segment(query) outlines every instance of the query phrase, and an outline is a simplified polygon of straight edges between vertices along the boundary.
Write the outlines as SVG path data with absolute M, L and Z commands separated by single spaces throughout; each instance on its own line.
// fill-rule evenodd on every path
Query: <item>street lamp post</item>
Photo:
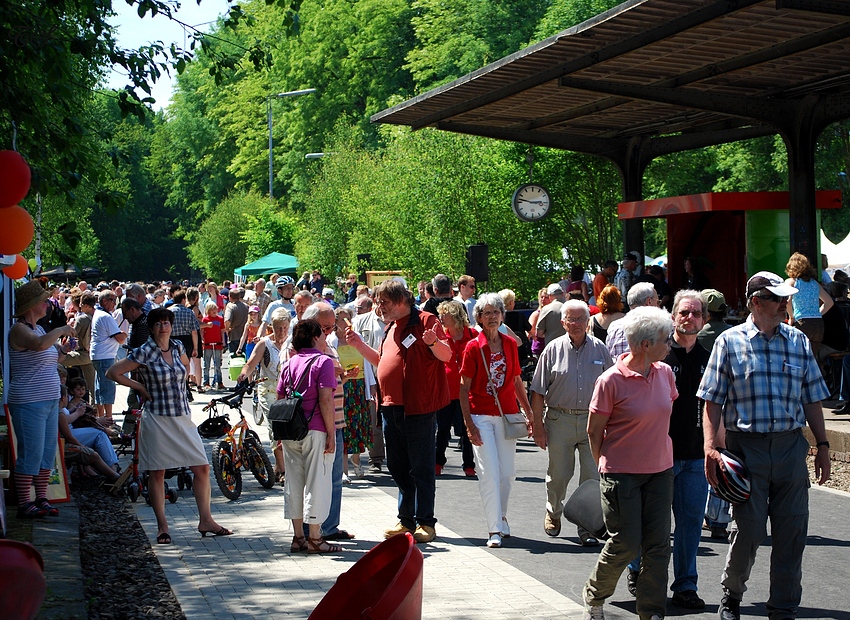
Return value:
M 273 126 L 272 115 L 272 99 L 279 98 L 291 97 L 309 94 L 317 92 L 315 88 L 306 89 L 291 91 L 270 95 L 266 98 L 267 104 L 267 116 L 269 139 L 269 197 L 273 199 L 273 137 L 272 130 Z

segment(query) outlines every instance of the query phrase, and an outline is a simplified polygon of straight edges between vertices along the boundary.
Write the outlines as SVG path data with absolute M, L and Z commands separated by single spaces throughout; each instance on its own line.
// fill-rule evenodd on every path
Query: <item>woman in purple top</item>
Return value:
M 294 535 L 290 550 L 312 554 L 340 552 L 343 548 L 326 542 L 321 535 L 321 525 L 329 514 L 332 488 L 332 472 L 335 453 L 335 432 L 327 432 L 334 427 L 334 410 L 333 393 L 338 383 L 332 359 L 320 352 L 325 346 L 326 335 L 316 319 L 305 319 L 295 325 L 292 337 L 292 346 L 296 353 L 284 366 L 277 389 L 278 398 L 287 397 L 290 383 L 303 397 L 302 406 L 309 420 L 307 436 L 301 441 L 283 440 L 286 475 L 284 490 L 284 517 L 292 520 Z M 305 521 L 310 531 L 307 539 L 302 534 Z

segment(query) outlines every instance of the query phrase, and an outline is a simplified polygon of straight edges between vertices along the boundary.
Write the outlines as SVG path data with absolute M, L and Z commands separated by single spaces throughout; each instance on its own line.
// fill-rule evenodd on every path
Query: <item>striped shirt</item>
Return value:
M 169 365 L 165 360 L 159 347 L 152 337 L 146 343 L 128 353 L 128 359 L 141 365 L 138 371 L 141 381 L 145 386 L 152 400 L 144 403 L 143 408 L 151 414 L 172 417 L 191 415 L 187 398 L 186 387 L 187 371 L 181 359 L 186 350 L 178 340 L 170 339 L 170 345 L 172 352 L 173 365 Z
M 12 404 L 18 404 L 38 402 L 60 398 L 60 379 L 57 371 L 58 351 L 54 345 L 42 351 L 16 351 L 10 347 L 9 351 L 10 369 L 10 380 L 8 394 L 8 402 Z M 46 334 L 45 330 L 40 326 L 36 324 L 34 331 L 36 337 L 41 337 Z
M 718 336 L 710 356 L 707 368 L 697 392 L 698 397 L 722 406 L 725 429 L 734 431 L 764 433 L 790 431 L 806 425 L 803 405 L 824 400 L 829 393 L 813 355 L 808 338 L 800 331 L 783 323 L 779 324 L 777 333 L 767 340 L 749 317 L 745 323 L 725 331 Z

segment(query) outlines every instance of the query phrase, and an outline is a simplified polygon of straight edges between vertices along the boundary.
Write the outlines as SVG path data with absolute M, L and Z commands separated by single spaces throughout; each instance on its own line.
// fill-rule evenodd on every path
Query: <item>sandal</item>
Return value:
M 50 504 L 46 498 L 36 498 L 35 505 L 48 516 L 59 516 L 59 510 L 55 507 Z
M 208 533 L 209 534 L 214 537 L 221 536 L 228 536 L 233 535 L 234 532 L 224 527 L 221 527 L 217 530 L 205 530 L 197 529 L 201 535 L 204 539 Z
M 338 553 L 345 550 L 340 546 L 331 544 L 321 538 L 308 538 L 307 541 L 308 548 L 306 553 L 311 554 Z
M 105 486 L 105 490 L 111 495 L 115 495 L 122 490 L 125 485 L 130 477 L 132 473 L 132 467 L 127 467 L 120 475 L 118 479 L 113 483 Z
M 306 552 L 308 549 L 308 545 L 307 540 L 305 536 L 297 537 L 299 536 L 294 536 L 290 548 L 290 553 Z
M 157 536 L 156 540 L 157 544 L 171 544 L 172 540 L 170 534 L 167 532 L 163 532 Z

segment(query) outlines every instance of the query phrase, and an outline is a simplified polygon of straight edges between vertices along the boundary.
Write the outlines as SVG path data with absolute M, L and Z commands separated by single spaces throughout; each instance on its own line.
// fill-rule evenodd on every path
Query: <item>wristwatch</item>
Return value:
M 828 449 L 830 448 L 830 445 L 828 441 L 821 441 L 816 443 L 816 448 L 825 447 Z

